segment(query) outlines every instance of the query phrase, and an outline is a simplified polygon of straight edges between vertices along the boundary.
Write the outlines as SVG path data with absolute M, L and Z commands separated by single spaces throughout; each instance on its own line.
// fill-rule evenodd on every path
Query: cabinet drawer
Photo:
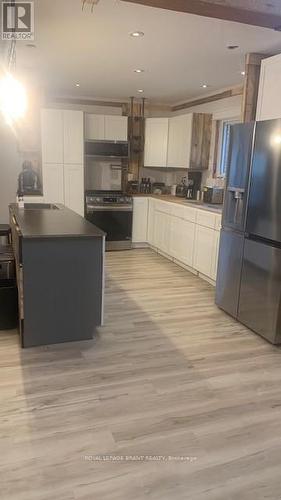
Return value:
M 171 212 L 171 206 L 172 204 L 168 202 L 159 200 L 155 200 L 155 210 L 166 214 L 170 214 Z
M 211 213 L 203 210 L 197 210 L 197 215 L 196 220 L 197 224 L 202 226 L 210 228 L 215 229 L 216 221 L 216 215 L 215 213 Z
M 189 207 L 184 207 L 184 219 L 191 222 L 196 222 L 196 220 L 197 210 Z
M 184 219 L 184 212 L 185 208 L 183 205 L 174 203 L 171 203 L 170 206 L 170 214 L 173 216 Z

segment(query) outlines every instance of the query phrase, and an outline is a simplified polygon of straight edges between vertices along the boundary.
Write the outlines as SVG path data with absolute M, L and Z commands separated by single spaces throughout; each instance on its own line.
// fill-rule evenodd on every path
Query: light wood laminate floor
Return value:
M 106 303 L 105 326 L 100 329 L 94 341 L 20 350 L 16 332 L 0 332 L 0 498 L 6 500 L 144 500 L 238 500 L 281 499 L 281 352 L 227 316 L 214 305 L 214 290 L 212 286 L 148 249 L 107 254 Z M 120 456 L 147 456 L 146 461 L 116 460 Z M 116 459 L 109 461 L 94 461 L 92 456 L 111 455 Z M 155 455 L 184 458 L 156 461 L 148 458 Z

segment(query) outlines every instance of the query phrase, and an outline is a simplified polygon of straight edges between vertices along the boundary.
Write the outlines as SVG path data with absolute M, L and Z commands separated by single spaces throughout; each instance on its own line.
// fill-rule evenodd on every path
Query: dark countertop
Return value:
M 198 209 L 207 211 L 215 213 L 221 215 L 222 213 L 223 205 L 218 205 L 205 203 L 201 201 L 189 200 L 185 198 L 169 195 L 144 194 L 133 194 L 132 197 L 148 197 L 178 204 L 191 207 Z
M 60 204 L 55 204 L 59 209 L 39 209 L 41 208 L 29 209 L 19 208 L 17 204 L 11 204 L 9 207 L 11 212 L 15 217 L 23 238 L 50 238 L 57 237 L 64 238 L 68 237 L 91 238 L 100 238 L 106 235 L 104 232 L 71 210 Z

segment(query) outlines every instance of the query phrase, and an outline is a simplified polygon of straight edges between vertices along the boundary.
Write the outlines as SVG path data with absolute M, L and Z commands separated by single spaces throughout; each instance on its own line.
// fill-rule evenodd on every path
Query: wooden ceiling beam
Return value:
M 241 86 L 234 88 L 230 89 L 207 96 L 200 98 L 200 97 L 193 100 L 187 101 L 187 102 L 172 106 L 171 109 L 172 112 L 183 110 L 196 106 L 209 103 L 212 102 L 231 97 L 238 95 L 242 95 L 243 93 L 243 87 Z
M 121 0 L 123 1 L 158 8 L 181 12 L 225 20 L 237 22 L 245 24 L 263 27 L 281 31 L 281 16 L 270 13 L 264 11 L 252 10 L 227 4 L 217 3 L 216 0 L 211 1 L 197 0 Z

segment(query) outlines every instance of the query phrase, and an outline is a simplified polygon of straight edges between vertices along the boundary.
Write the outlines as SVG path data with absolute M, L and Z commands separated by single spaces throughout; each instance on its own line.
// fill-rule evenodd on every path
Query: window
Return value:
M 216 173 L 217 177 L 225 177 L 227 168 L 228 154 L 229 149 L 230 133 L 230 128 L 232 124 L 240 122 L 238 120 L 229 120 L 225 121 L 222 121 L 221 124 L 219 142 L 220 153 L 219 155 L 217 169 Z

